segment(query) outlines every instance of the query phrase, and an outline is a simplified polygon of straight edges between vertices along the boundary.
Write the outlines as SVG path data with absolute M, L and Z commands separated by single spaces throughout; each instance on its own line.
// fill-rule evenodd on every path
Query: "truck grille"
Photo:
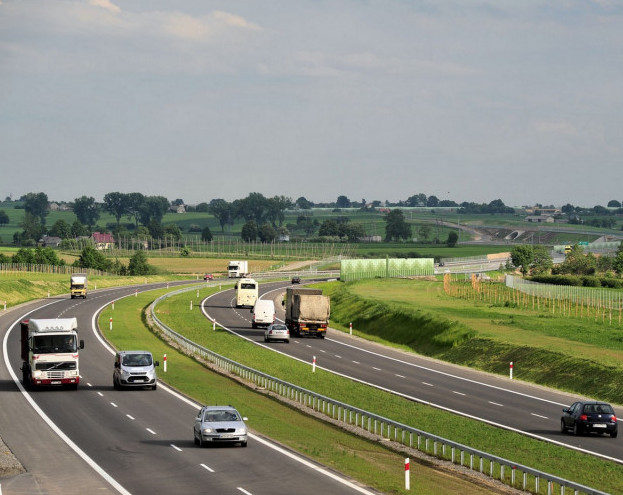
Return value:
M 48 379 L 60 379 L 64 378 L 65 373 L 62 371 L 48 371 L 47 373 Z
M 35 369 L 44 371 L 48 370 L 52 371 L 71 370 L 76 370 L 76 361 L 70 361 L 68 362 L 42 362 L 36 363 Z

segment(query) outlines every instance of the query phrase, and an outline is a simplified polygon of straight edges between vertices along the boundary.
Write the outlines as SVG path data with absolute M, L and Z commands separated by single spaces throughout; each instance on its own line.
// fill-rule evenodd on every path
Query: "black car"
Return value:
M 607 403 L 592 401 L 585 401 L 581 402 L 576 402 L 569 407 L 563 409 L 563 414 L 561 418 L 561 430 L 563 433 L 570 430 L 576 435 L 592 432 L 601 433 L 608 433 L 612 438 L 616 438 L 618 433 L 617 419 L 613 408 Z
M 301 277 L 299 276 L 294 276 L 293 278 L 292 276 L 291 283 L 294 284 L 300 284 L 301 282 Z

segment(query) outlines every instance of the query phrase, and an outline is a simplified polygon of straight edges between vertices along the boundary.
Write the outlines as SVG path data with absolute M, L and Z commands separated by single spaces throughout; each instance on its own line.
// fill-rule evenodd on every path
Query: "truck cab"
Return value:
M 248 261 L 230 261 L 228 265 L 228 278 L 241 278 L 246 276 L 248 272 Z
M 70 278 L 70 294 L 72 299 L 79 297 L 86 299 L 87 293 L 87 274 L 72 274 Z
M 76 390 L 79 383 L 79 349 L 84 349 L 84 342 L 78 339 L 76 318 L 64 318 L 60 319 L 33 319 L 21 321 L 21 348 L 23 383 L 25 387 L 65 385 Z

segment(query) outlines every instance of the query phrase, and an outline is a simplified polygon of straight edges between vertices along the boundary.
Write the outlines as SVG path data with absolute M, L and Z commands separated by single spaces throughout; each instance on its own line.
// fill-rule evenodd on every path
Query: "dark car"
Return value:
M 576 435 L 593 432 L 600 433 L 608 433 L 612 438 L 616 438 L 618 433 L 617 419 L 613 408 L 607 403 L 592 401 L 585 401 L 581 402 L 576 402 L 569 407 L 563 409 L 563 414 L 561 418 L 561 432 L 571 431 Z
M 301 277 L 299 276 L 294 276 L 293 278 L 292 276 L 291 283 L 294 284 L 300 284 L 301 282 Z

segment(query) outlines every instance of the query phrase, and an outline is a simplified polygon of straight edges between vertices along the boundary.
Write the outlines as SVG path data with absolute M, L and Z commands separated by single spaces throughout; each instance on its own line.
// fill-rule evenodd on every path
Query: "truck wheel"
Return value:
M 322 333 L 318 334 L 318 335 L 320 339 L 324 339 L 325 338 L 325 334 L 323 333 Z
M 25 372 L 23 374 L 22 383 L 25 389 L 27 390 L 31 390 L 32 386 L 31 387 L 30 375 Z
M 74 299 L 76 297 L 73 295 L 71 295 L 71 299 Z

